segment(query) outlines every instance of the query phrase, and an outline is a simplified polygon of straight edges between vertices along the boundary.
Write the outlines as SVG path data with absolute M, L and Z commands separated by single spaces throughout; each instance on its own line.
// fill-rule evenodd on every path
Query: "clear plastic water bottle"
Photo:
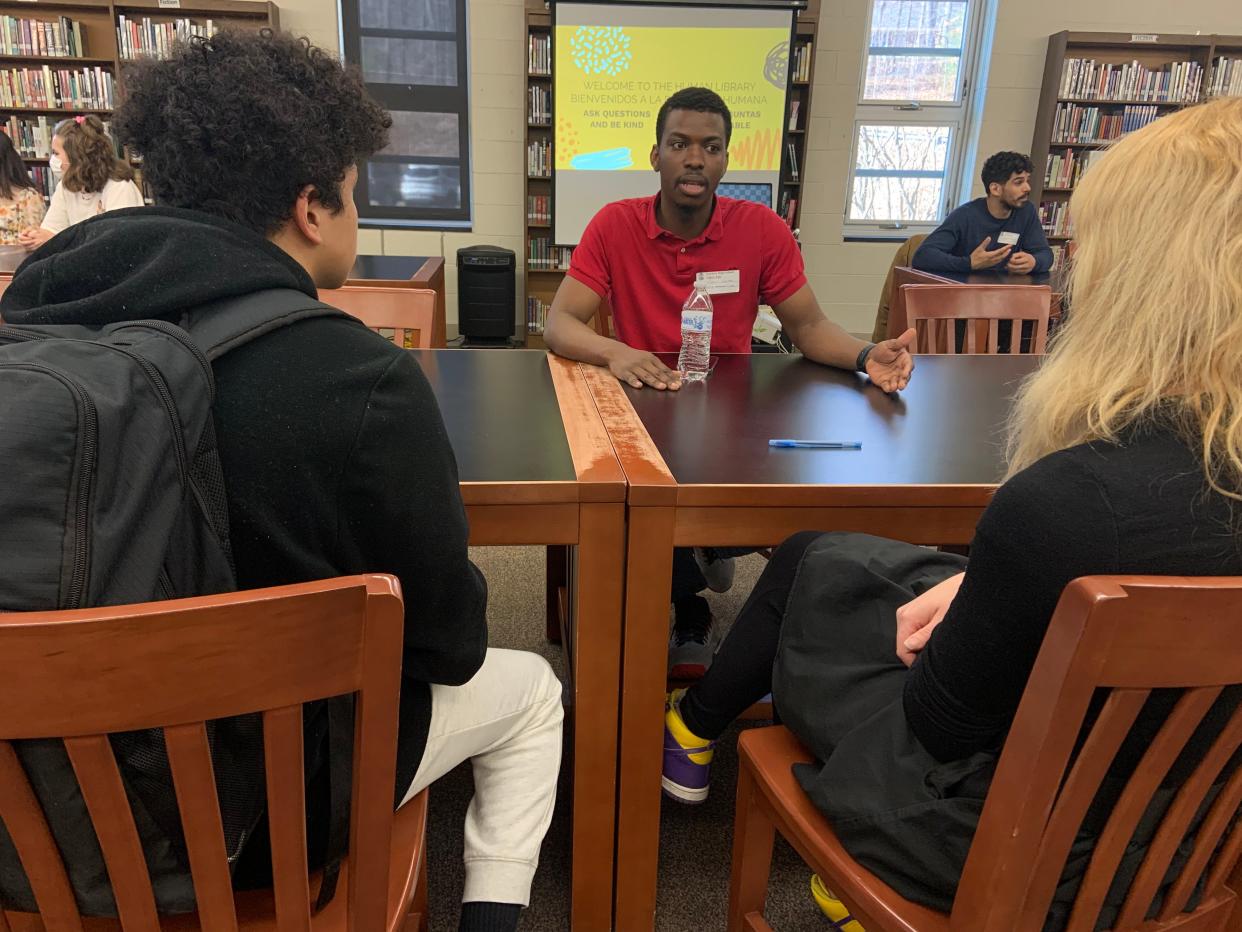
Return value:
M 701 280 L 696 280 L 695 288 L 683 306 L 681 320 L 682 343 L 677 366 L 684 381 L 699 381 L 706 378 L 710 367 L 710 348 L 713 314 L 713 306 L 705 285 Z

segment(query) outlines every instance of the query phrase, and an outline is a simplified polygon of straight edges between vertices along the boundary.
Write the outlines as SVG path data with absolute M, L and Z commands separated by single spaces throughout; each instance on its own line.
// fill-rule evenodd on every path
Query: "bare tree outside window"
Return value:
M 846 216 L 846 235 L 899 230 L 905 235 L 936 225 L 944 217 L 962 156 L 968 79 L 978 57 L 974 54 L 984 6 L 983 0 L 872 0 L 866 40 L 867 50 L 855 126 Z

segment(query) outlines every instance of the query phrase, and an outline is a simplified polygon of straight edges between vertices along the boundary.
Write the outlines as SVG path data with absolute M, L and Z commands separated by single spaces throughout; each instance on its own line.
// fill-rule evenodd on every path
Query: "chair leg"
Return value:
M 568 584 L 568 548 L 564 546 L 547 546 L 546 551 L 546 639 L 551 643 L 560 644 L 562 639 L 560 611 L 560 589 Z
M 422 857 L 414 895 L 402 932 L 429 932 L 428 881 L 428 859 L 424 850 Z
M 741 932 L 755 927 L 747 917 L 751 914 L 763 915 L 775 837 L 775 826 L 767 814 L 754 779 L 746 762 L 742 761 L 739 766 L 727 926 L 728 932 Z

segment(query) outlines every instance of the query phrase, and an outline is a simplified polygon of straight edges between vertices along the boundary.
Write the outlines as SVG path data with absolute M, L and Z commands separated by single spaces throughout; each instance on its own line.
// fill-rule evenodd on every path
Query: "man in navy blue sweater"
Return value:
M 913 257 L 914 268 L 931 272 L 967 272 L 991 269 L 1018 274 L 1046 273 L 1054 260 L 1035 207 L 1030 201 L 1032 163 L 1026 155 L 1005 151 L 992 155 L 983 165 L 982 178 L 987 194 L 955 209 L 934 232 L 925 239 Z

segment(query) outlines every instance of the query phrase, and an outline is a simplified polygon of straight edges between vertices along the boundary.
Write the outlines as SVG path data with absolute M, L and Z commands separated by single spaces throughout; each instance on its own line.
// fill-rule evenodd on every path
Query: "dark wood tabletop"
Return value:
M 706 382 L 685 385 L 678 393 L 626 388 L 627 396 L 678 484 L 799 484 L 900 485 L 985 484 L 997 483 L 1002 473 L 1002 429 L 1016 384 L 1038 364 L 1031 356 L 919 357 L 911 384 L 902 394 L 886 395 L 860 375 L 820 366 L 793 355 L 721 355 Z M 862 450 L 773 449 L 767 445 L 771 438 L 862 442 Z
M 497 349 L 493 350 L 418 350 L 415 355 L 435 392 L 456 458 L 461 482 L 574 482 L 576 476 L 545 351 Z
M 429 257 L 419 256 L 358 255 L 349 276 L 350 279 L 395 280 L 412 279 L 422 267 Z

